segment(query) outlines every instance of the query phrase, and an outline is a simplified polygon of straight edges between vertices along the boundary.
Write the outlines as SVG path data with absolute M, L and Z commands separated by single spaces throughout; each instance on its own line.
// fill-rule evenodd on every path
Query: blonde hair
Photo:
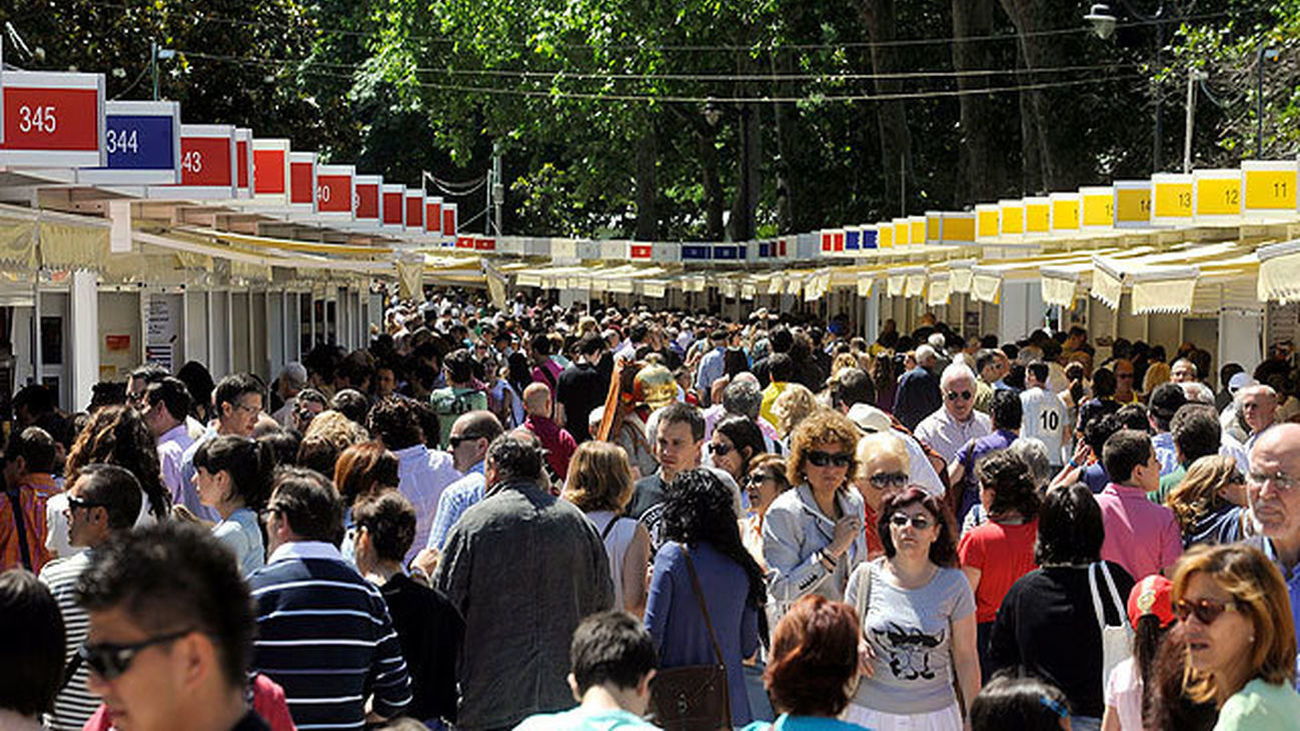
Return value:
M 803 472 L 808 452 L 813 450 L 817 444 L 838 444 L 851 459 L 846 472 L 846 481 L 857 474 L 858 468 L 856 450 L 860 432 L 848 418 L 836 410 L 822 407 L 800 422 L 790 440 L 790 454 L 787 464 L 787 479 L 793 485 L 801 484 L 804 480 Z
M 1166 505 L 1173 510 L 1181 528 L 1185 530 L 1195 522 L 1197 518 L 1222 505 L 1224 501 L 1219 492 L 1238 471 L 1235 459 L 1225 455 L 1207 455 L 1197 459 L 1188 467 L 1184 479 L 1166 496 Z
M 330 409 L 321 412 L 312 419 L 303 436 L 304 440 L 313 437 L 319 437 L 337 446 L 340 452 L 350 446 L 364 442 L 369 440 L 369 435 L 365 428 L 357 424 L 338 411 Z
M 1175 605 L 1182 600 L 1193 576 L 1202 572 L 1230 595 L 1238 611 L 1252 623 L 1254 639 L 1249 652 L 1249 673 L 1246 680 L 1259 678 L 1273 685 L 1293 686 L 1297 646 L 1287 587 L 1277 566 L 1259 550 L 1242 544 L 1227 544 L 1211 547 L 1197 546 L 1184 555 L 1177 565 L 1172 581 L 1172 600 Z M 1219 696 L 1216 676 L 1186 668 L 1184 676 L 1184 689 L 1191 700 L 1204 702 Z M 1240 688 L 1226 689 L 1225 696 L 1237 692 Z
M 772 412 L 777 418 L 777 427 L 782 435 L 789 436 L 800 422 L 819 408 L 814 395 L 810 390 L 800 384 L 790 383 L 781 394 L 777 396 L 772 405 Z
M 831 370 L 832 377 L 837 376 L 844 369 L 862 368 L 857 357 L 851 353 L 841 353 L 833 359 Z
M 607 510 L 620 514 L 632 498 L 634 483 L 626 452 L 622 447 L 612 443 L 592 440 L 582 443 L 572 456 L 562 497 L 584 512 Z
M 1141 393 L 1149 394 L 1153 392 L 1155 388 L 1162 384 L 1170 381 L 1171 375 L 1171 369 L 1169 365 L 1161 362 L 1156 362 L 1149 365 L 1143 379 Z

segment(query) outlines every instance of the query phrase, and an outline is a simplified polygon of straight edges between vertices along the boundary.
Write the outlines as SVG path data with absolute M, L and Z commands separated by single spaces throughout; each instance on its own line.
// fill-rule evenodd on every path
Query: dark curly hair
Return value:
M 928 493 L 915 485 L 900 491 L 886 494 L 880 510 L 877 527 L 886 557 L 896 556 L 897 550 L 893 543 L 891 529 L 891 517 L 898 511 L 912 504 L 920 504 L 938 524 L 939 534 L 929 548 L 929 559 L 935 564 L 942 567 L 955 567 L 957 563 L 956 557 L 954 520 L 951 511 L 942 500 Z
M 748 600 L 753 607 L 761 611 L 766 599 L 766 585 L 763 571 L 742 544 L 734 509 L 732 491 L 708 468 L 697 468 L 680 472 L 667 487 L 662 516 L 662 538 L 684 544 L 707 542 L 716 550 L 731 559 L 745 570 L 749 581 Z
M 372 435 L 379 439 L 387 449 L 394 451 L 405 449 L 423 443 L 424 437 L 416 401 L 396 396 L 390 396 L 383 399 L 370 409 L 367 426 Z
M 988 512 L 992 515 L 1014 511 L 1029 520 L 1037 515 L 1041 501 L 1030 474 L 1030 467 L 1020 456 L 1009 450 L 999 450 L 981 459 L 975 468 L 981 489 L 990 489 L 994 491 L 994 498 Z
M 171 493 L 161 481 L 161 469 L 155 441 L 137 410 L 121 405 L 102 408 L 92 416 L 72 446 L 66 459 L 65 476 L 69 486 L 75 482 L 82 468 L 93 463 L 113 464 L 128 470 L 138 479 L 150 503 L 150 511 L 160 522 L 168 517 L 171 506 Z

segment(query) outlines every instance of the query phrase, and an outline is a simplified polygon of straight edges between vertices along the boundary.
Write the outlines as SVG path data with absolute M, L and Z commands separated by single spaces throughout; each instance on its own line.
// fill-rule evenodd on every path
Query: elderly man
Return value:
M 1247 476 L 1247 494 L 1249 506 L 1260 534 L 1247 542 L 1264 551 L 1280 568 L 1288 586 L 1293 618 L 1296 626 L 1300 626 L 1300 572 L 1296 569 L 1300 561 L 1300 424 L 1281 424 L 1260 436 L 1250 454 L 1250 469 Z
M 943 403 L 943 397 L 940 391 L 940 380 L 934 372 L 938 357 L 934 348 L 928 345 L 922 345 L 916 349 L 916 367 L 900 376 L 896 392 L 894 414 L 909 430 L 914 430 L 924 418 L 940 408 Z M 971 388 L 973 394 L 974 388 L 973 384 Z
M 1262 384 L 1258 384 L 1242 390 L 1238 397 L 1240 404 L 1240 411 L 1246 424 L 1250 430 L 1250 434 L 1245 443 L 1247 450 L 1251 450 L 1262 433 L 1274 425 L 1279 401 L 1276 391 L 1270 386 Z
M 914 434 L 923 443 L 934 449 L 950 465 L 961 448 L 968 442 L 990 434 L 992 430 L 991 417 L 974 409 L 974 402 L 977 385 L 975 374 L 966 365 L 954 363 L 943 371 L 940 381 L 943 405 L 919 423 Z
M 1171 367 L 1170 381 L 1174 383 L 1194 382 L 1198 380 L 1198 370 L 1195 364 L 1190 360 L 1186 358 L 1178 358 Z

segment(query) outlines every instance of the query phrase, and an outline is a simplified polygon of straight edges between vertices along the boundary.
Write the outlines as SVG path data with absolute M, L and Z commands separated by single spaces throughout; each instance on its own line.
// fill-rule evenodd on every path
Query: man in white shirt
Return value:
M 940 382 L 943 405 L 920 422 L 915 431 L 916 438 L 936 451 L 947 463 L 951 463 L 963 445 L 970 441 L 990 434 L 992 430 L 990 416 L 973 409 L 976 390 L 976 377 L 967 365 L 954 363 L 942 371 Z
M 164 484 L 170 489 L 173 504 L 183 504 L 183 492 L 185 487 L 182 472 L 183 456 L 193 443 L 188 433 L 185 420 L 193 401 L 185 385 L 178 379 L 169 376 L 147 386 L 143 399 L 141 415 L 155 440 Z
M 1020 432 L 1021 437 L 1032 437 L 1041 440 L 1047 448 L 1049 461 L 1053 470 L 1058 472 L 1068 457 L 1065 453 L 1070 437 L 1070 422 L 1067 409 L 1059 395 L 1046 388 L 1050 373 L 1049 364 L 1036 360 L 1025 367 L 1026 390 L 1020 394 L 1023 414 Z

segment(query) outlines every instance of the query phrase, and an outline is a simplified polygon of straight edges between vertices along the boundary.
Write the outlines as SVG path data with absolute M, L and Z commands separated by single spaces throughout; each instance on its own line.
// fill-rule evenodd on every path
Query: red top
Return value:
M 1037 536 L 1037 519 L 1022 524 L 1012 525 L 989 522 L 980 525 L 963 535 L 958 546 L 958 554 L 961 566 L 978 569 L 982 572 L 975 594 L 977 607 L 976 620 L 980 624 L 994 621 L 1003 599 L 1013 584 L 1021 577 L 1035 568 L 1034 547 Z
M 567 430 L 560 427 L 551 419 L 539 416 L 529 415 L 523 425 L 536 436 L 546 451 L 546 456 L 549 464 L 558 477 L 562 480 L 566 479 L 568 466 L 571 458 L 577 447 L 576 442 Z
M 270 727 L 274 731 L 296 731 L 296 727 L 290 715 L 282 687 L 263 674 L 256 674 L 252 685 L 253 697 L 253 709 Z M 113 725 L 106 705 L 101 704 L 83 727 L 83 731 L 112 731 L 117 728 Z
M 864 524 L 864 533 L 868 550 L 867 560 L 873 560 L 884 554 L 884 547 L 878 532 L 878 525 L 879 515 L 869 504 L 865 505 Z
M 19 502 L 24 522 L 24 531 L 33 573 L 39 573 L 42 567 L 53 557 L 44 544 L 47 532 L 46 505 L 50 497 L 61 492 L 49 473 L 30 473 L 24 477 L 24 481 L 18 490 Z M 8 496 L 0 494 L 0 571 L 22 567 L 22 556 L 18 533 L 12 510 L 12 503 Z

